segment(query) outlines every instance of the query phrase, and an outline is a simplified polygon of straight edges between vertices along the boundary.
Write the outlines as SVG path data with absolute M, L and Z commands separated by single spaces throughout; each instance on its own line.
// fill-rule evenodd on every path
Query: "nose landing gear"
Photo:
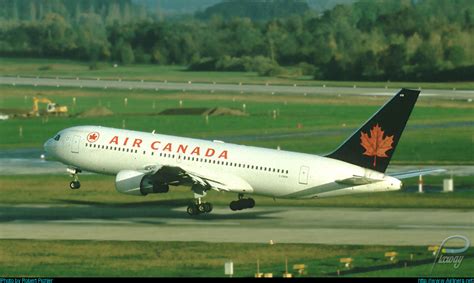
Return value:
M 74 180 L 70 182 L 69 187 L 72 189 L 79 189 L 81 185 L 78 177 L 78 173 L 83 172 L 79 169 L 75 168 L 67 168 L 67 172 L 71 174 L 69 175 L 74 178 Z
M 80 182 L 78 181 L 71 181 L 69 185 L 71 189 L 79 189 L 80 187 Z

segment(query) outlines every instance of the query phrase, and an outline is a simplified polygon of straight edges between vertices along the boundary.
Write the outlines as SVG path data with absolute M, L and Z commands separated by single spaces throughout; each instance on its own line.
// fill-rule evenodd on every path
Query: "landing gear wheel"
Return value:
M 242 210 L 241 209 L 239 201 L 232 201 L 229 206 L 232 211 Z
M 232 211 L 233 209 L 233 211 L 245 209 L 252 208 L 255 206 L 255 202 L 254 199 L 250 198 L 244 198 L 240 195 L 239 194 L 239 199 L 235 201 L 232 201 L 229 206 Z
M 199 211 L 197 206 L 193 204 L 191 206 L 190 204 L 187 208 L 187 212 L 188 214 L 193 216 L 199 214 Z
M 200 203 L 197 207 L 197 208 L 199 212 L 199 213 L 203 213 L 207 211 L 206 210 L 205 203 Z
M 205 203 L 203 204 L 204 208 L 204 211 L 207 213 L 211 212 L 213 208 L 212 204 L 210 203 Z
M 254 199 L 250 198 L 248 200 L 248 208 L 253 208 L 255 206 L 255 202 Z
M 80 182 L 78 181 L 71 181 L 70 184 L 70 188 L 73 189 L 79 189 L 80 187 Z

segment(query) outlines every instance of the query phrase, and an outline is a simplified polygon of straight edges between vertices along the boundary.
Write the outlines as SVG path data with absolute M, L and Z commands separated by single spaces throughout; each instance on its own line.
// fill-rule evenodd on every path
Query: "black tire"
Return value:
M 187 212 L 188 214 L 193 216 L 198 214 L 198 212 L 199 214 L 198 209 L 196 205 L 189 205 L 187 208 Z
M 204 203 L 204 208 L 206 213 L 210 213 L 212 211 L 213 207 L 211 203 Z
M 248 208 L 252 208 L 255 207 L 255 203 L 254 199 L 250 198 L 248 200 Z
M 239 201 L 239 205 L 240 209 L 246 209 L 250 207 L 251 203 L 249 200 L 250 199 L 242 199 L 240 200 Z
M 80 182 L 78 181 L 71 181 L 70 184 L 70 188 L 73 189 L 79 189 L 80 187 Z
M 240 210 L 241 209 L 238 201 L 232 201 L 229 206 L 232 211 Z
M 205 203 L 199 203 L 201 204 L 197 205 L 197 209 L 199 212 L 200 213 L 204 213 L 206 210 Z

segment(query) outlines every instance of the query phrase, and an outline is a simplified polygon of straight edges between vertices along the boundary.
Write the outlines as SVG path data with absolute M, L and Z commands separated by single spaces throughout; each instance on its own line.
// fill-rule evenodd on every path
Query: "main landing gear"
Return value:
M 209 213 L 212 211 L 213 207 L 211 203 L 205 202 L 201 202 L 201 200 L 199 199 L 195 202 L 197 203 L 190 204 L 187 208 L 187 213 L 190 215 L 196 215 L 204 213 Z
M 74 179 L 74 180 L 70 182 L 69 187 L 72 189 L 79 189 L 81 185 L 78 177 L 78 173 L 82 172 L 81 171 L 80 169 L 72 168 L 67 168 L 67 172 L 70 173 L 71 177 L 75 178 Z
M 213 207 L 211 203 L 206 202 L 202 202 L 202 196 L 203 198 L 206 194 L 206 190 L 209 188 L 206 188 L 202 185 L 198 184 L 194 184 L 191 188 L 191 189 L 194 193 L 194 198 L 195 196 L 194 202 L 187 207 L 187 213 L 190 215 L 196 215 L 205 213 L 209 213 L 212 211 Z
M 244 209 L 253 208 L 255 205 L 255 201 L 251 198 L 245 198 L 244 199 L 243 194 L 239 194 L 238 197 L 239 199 L 236 201 L 232 201 L 229 206 L 232 211 L 240 210 Z

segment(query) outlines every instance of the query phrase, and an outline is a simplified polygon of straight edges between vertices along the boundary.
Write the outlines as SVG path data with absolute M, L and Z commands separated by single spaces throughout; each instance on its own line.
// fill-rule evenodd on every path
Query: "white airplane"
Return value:
M 69 166 L 67 171 L 75 178 L 70 184 L 71 189 L 78 189 L 80 185 L 77 174 L 84 170 L 99 173 L 116 175 L 115 185 L 118 192 L 126 194 L 141 196 L 153 193 L 165 193 L 169 191 L 170 186 L 189 185 L 194 193 L 194 201 L 187 208 L 187 212 L 191 215 L 210 212 L 213 204 L 201 201 L 207 191 L 212 190 L 237 193 L 239 199 L 230 203 L 231 210 L 238 210 L 255 207 L 255 200 L 243 196 L 252 194 L 280 198 L 315 198 L 359 193 L 392 191 L 401 189 L 402 183 L 399 179 L 443 171 L 442 169 L 430 169 L 399 173 L 388 175 L 385 171 L 394 152 L 410 114 L 419 95 L 419 91 L 402 89 L 338 148 L 330 154 L 323 156 L 225 143 L 221 141 L 211 141 L 96 126 L 80 126 L 64 129 L 43 145 L 47 154 Z

